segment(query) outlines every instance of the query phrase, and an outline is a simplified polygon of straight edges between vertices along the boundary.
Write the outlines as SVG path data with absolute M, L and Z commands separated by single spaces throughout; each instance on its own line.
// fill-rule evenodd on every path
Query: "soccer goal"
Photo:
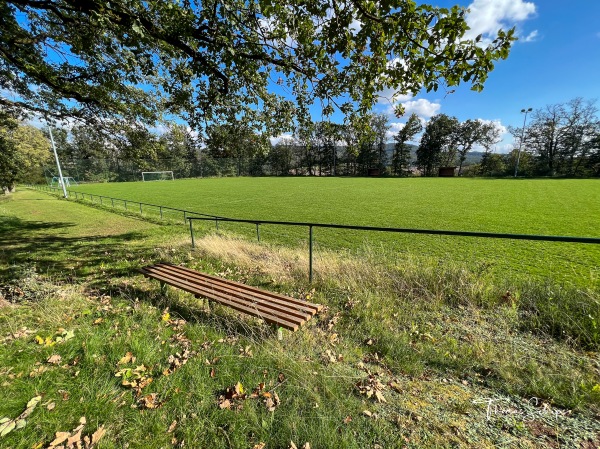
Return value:
M 63 182 L 64 180 L 65 187 L 75 186 L 79 184 L 78 183 L 73 177 L 63 177 Z M 60 177 L 58 177 L 54 176 L 51 181 L 50 186 L 53 187 L 57 186 L 61 186 L 61 182 Z
M 173 171 L 157 171 L 153 172 L 142 172 L 142 178 L 143 182 L 148 181 L 174 180 L 174 178 Z

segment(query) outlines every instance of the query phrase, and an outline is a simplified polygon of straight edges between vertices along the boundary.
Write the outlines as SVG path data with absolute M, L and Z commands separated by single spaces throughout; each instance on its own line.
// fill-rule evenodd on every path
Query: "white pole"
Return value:
M 48 122 L 48 127 L 52 146 L 59 175 L 60 183 L 62 187 L 64 198 L 68 198 L 68 194 L 67 193 L 65 183 L 63 177 L 61 168 L 58 156 L 56 149 L 50 124 Z
M 532 111 L 531 107 L 526 110 L 527 109 L 522 109 L 521 112 L 525 114 L 524 119 L 522 131 L 519 148 L 518 151 L 517 159 L 515 167 L 514 177 L 516 178 L 518 173 L 518 168 L 520 160 L 522 146 L 524 138 L 525 127 L 527 116 L 528 113 Z

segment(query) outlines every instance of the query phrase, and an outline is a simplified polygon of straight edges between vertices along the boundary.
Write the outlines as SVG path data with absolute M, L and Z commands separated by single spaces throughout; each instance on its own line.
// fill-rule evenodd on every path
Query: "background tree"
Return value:
M 18 182 L 31 183 L 36 183 L 43 180 L 43 166 L 49 162 L 51 157 L 50 148 L 50 143 L 39 129 L 27 124 L 21 123 L 9 116 L 0 112 L 0 189 L 5 193 L 11 193 Z
M 424 176 L 434 176 L 441 165 L 446 164 L 454 159 L 456 153 L 455 142 L 456 131 L 459 125 L 458 120 L 445 114 L 440 114 L 432 117 L 427 124 L 416 153 L 417 157 L 417 165 L 423 172 Z
M 467 154 L 472 150 L 475 145 L 479 145 L 483 146 L 488 150 L 499 141 L 499 131 L 493 123 L 488 123 L 478 120 L 469 119 L 459 124 L 456 130 L 455 141 L 457 149 L 459 168 L 458 173 L 459 177 L 462 173 L 463 165 L 467 157 Z
M 388 117 L 384 114 L 373 114 L 371 121 L 371 127 L 373 130 L 375 139 L 374 142 L 376 159 L 374 163 L 379 170 L 381 174 L 384 174 L 387 162 L 386 146 L 388 139 L 387 134 L 390 128 Z
M 419 133 L 422 131 L 423 127 L 421 122 L 417 114 L 412 113 L 403 127 L 396 135 L 394 138 L 395 142 L 394 151 L 392 159 L 392 169 L 394 174 L 402 176 L 406 175 L 409 171 L 411 156 L 411 152 L 410 148 L 407 144 Z
M 279 140 L 276 145 L 273 145 L 269 151 L 268 158 L 273 174 L 280 176 L 288 175 L 292 169 L 292 166 L 294 158 L 294 148 L 296 144 L 293 138 L 289 137 L 284 137 Z

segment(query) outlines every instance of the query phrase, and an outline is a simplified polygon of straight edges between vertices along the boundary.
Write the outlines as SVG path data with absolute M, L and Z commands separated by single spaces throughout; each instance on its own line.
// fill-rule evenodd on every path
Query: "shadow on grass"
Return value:
M 93 282 L 96 277 L 112 276 L 117 277 L 129 275 L 136 269 L 139 263 L 151 255 L 151 249 L 122 244 L 142 237 L 140 232 L 130 232 L 118 235 L 96 236 L 73 236 L 61 235 L 61 231 L 77 225 L 72 222 L 44 222 L 3 216 L 0 220 L 0 280 L 9 281 L 18 279 L 21 269 L 34 266 L 36 271 L 52 277 L 57 280 L 72 282 L 79 276 L 85 276 Z
M 191 294 L 183 300 L 162 293 L 158 282 L 138 283 L 142 276 L 138 271 L 141 266 L 157 262 L 160 257 L 153 247 L 125 243 L 143 239 L 144 235 L 140 232 L 131 232 L 115 235 L 86 237 L 61 235 L 61 231 L 77 225 L 71 222 L 43 222 L 10 217 L 0 217 L 0 283 L 16 284 L 34 268 L 37 273 L 47 276 L 57 283 L 83 283 L 89 294 L 114 296 L 133 301 L 138 300 L 146 301 L 160 308 L 170 307 L 171 312 L 189 321 L 210 325 L 227 333 L 254 339 L 261 339 L 273 336 L 277 330 L 256 320 L 241 318 L 225 308 L 211 304 L 210 310 L 203 306 L 202 299 L 195 299 Z

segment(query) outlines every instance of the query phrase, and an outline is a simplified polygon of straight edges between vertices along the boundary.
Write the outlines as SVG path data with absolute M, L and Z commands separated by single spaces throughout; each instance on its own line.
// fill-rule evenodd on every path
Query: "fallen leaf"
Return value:
M 294 442 L 292 441 L 290 441 L 290 444 L 289 449 L 298 449 Z
M 266 443 L 260 442 L 262 443 L 255 444 L 252 449 L 264 449 L 266 445 Z
M 101 324 L 104 320 L 103 318 L 96 318 L 98 319 L 94 320 L 93 325 L 97 325 Z
M 36 344 L 42 345 L 44 344 L 44 340 L 41 336 L 37 335 L 36 334 L 35 341 L 38 343 Z
M 2 418 L 0 421 L 0 437 L 2 437 L 13 431 L 15 429 L 16 425 L 15 421 L 8 418 Z
M 373 416 L 372 412 L 369 411 L 369 410 L 365 410 L 361 413 L 364 413 L 362 414 L 368 417 L 372 417 Z
M 39 375 L 40 375 L 46 371 L 48 371 L 49 368 L 45 366 L 39 366 L 29 373 L 29 377 L 35 377 Z
M 64 390 L 58 390 L 58 393 L 61 394 L 63 402 L 64 401 L 68 401 L 70 396 L 70 393 L 68 391 Z
M 51 448 L 61 444 L 67 440 L 70 437 L 71 433 L 69 432 L 56 432 L 55 435 L 55 439 L 50 443 L 49 447 Z
M 130 363 L 134 363 L 136 358 L 135 358 L 131 352 L 127 352 L 117 363 L 117 365 L 121 365 Z
M 52 410 L 56 407 L 56 403 L 54 402 L 52 402 L 47 405 L 47 410 L 51 411 Z
M 378 402 L 383 403 L 387 403 L 387 401 L 383 395 L 380 391 L 375 391 L 375 395 Z
M 352 418 L 349 414 L 343 421 L 344 424 L 347 424 L 351 422 L 352 420 Z
M 92 434 L 92 438 L 91 441 L 92 445 L 95 444 L 103 437 L 106 432 L 105 428 L 102 426 L 101 426 Z
M 138 401 L 141 406 L 147 409 L 154 409 L 159 408 L 162 404 L 162 403 L 158 398 L 158 397 L 157 393 L 153 393 L 142 396 L 139 401 Z
M 170 433 L 172 433 L 175 429 L 177 425 L 177 421 L 175 420 L 174 420 L 169 427 L 167 432 Z
M 47 363 L 53 364 L 57 365 L 61 363 L 62 359 L 62 358 L 60 355 L 56 354 L 54 354 L 47 359 Z
M 232 404 L 230 400 L 229 399 L 225 399 L 221 401 L 218 403 L 220 409 L 230 409 Z

